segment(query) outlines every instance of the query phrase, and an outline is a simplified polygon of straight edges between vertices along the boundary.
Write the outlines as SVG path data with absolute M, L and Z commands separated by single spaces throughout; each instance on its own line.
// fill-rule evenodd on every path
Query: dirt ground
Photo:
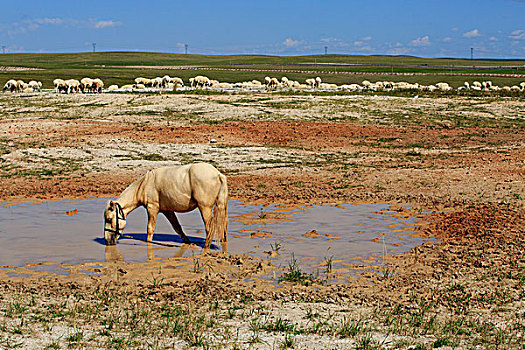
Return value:
M 421 217 L 418 234 L 436 238 L 438 243 L 424 245 L 391 258 L 388 264 L 372 271 L 356 265 L 361 277 L 342 285 L 309 278 L 277 285 L 256 278 L 272 269 L 267 260 L 216 253 L 200 255 L 192 260 L 176 258 L 142 264 L 125 262 L 107 249 L 107 261 L 96 266 L 80 266 L 69 278 L 13 278 L 0 270 L 0 348 L 57 348 L 68 347 L 91 348 L 362 348 L 519 348 L 525 337 L 525 265 L 524 250 L 525 100 L 517 98 L 413 97 L 361 95 L 335 96 L 284 96 L 276 94 L 135 94 L 59 95 L 0 95 L 0 198 L 6 202 L 57 198 L 116 197 L 132 180 L 152 167 L 208 160 L 228 176 L 230 197 L 246 202 L 302 204 L 306 203 L 369 202 L 413 205 L 411 210 Z M 94 274 L 79 273 L 87 269 Z

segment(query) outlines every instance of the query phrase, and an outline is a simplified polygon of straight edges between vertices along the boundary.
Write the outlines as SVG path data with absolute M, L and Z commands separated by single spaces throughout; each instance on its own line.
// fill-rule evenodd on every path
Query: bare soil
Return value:
M 293 338 L 296 347 L 313 348 L 434 347 L 515 347 L 523 343 L 525 328 L 525 209 L 525 136 L 523 99 L 493 98 L 468 99 L 460 97 L 418 98 L 382 96 L 283 96 L 268 94 L 212 95 L 164 95 L 118 94 L 63 96 L 44 94 L 27 97 L 0 96 L 0 199 L 10 202 L 34 199 L 104 197 L 117 195 L 135 178 L 152 167 L 196 161 L 211 161 L 228 176 L 230 197 L 248 202 L 301 204 L 305 203 L 368 202 L 409 203 L 421 218 L 419 233 L 439 240 L 392 257 L 388 264 L 371 271 L 361 266 L 360 278 L 341 284 L 310 280 L 303 284 L 263 282 L 256 277 L 273 269 L 266 260 L 223 254 L 198 255 L 199 262 L 173 259 L 142 264 L 129 263 L 112 256 L 99 266 L 82 266 L 68 278 L 10 277 L 3 273 L 0 289 L 0 332 L 4 337 L 0 346 L 43 347 L 51 345 L 81 347 L 118 348 L 121 336 L 126 347 L 163 347 L 273 348 L 289 346 L 288 337 Z M 106 331 L 112 312 L 130 313 L 134 302 L 155 316 L 151 322 L 160 328 L 162 308 L 190 308 L 194 317 L 216 317 L 220 322 L 195 333 L 180 332 L 134 335 L 131 323 L 121 323 L 122 329 Z M 37 311 L 64 302 L 64 312 L 47 323 L 64 326 L 62 339 L 46 328 Z M 82 312 L 72 313 L 68 303 L 73 298 L 75 305 L 93 303 L 99 306 L 97 319 Z M 326 323 L 314 327 L 315 322 L 300 323 L 315 312 Z M 345 321 L 352 320 L 356 332 L 344 331 Z M 25 307 L 21 312 L 9 312 L 16 303 Z M 70 337 L 80 331 L 84 333 L 78 341 Z M 215 329 L 226 337 L 210 336 Z M 253 318 L 263 322 L 254 327 Z M 94 274 L 80 273 L 84 268 Z

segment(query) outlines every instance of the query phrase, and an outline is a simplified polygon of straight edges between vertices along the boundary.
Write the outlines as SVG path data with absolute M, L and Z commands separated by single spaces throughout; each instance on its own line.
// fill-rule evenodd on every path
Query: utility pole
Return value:
M 3 54 L 5 54 L 6 48 L 7 47 L 3 45 L 2 48 Z
M 470 47 L 471 54 L 471 58 L 469 59 L 473 60 L 473 50 L 475 49 L 471 48 Z
M 93 49 L 93 53 L 95 53 L 96 49 L 96 43 L 92 43 Z
M 187 56 L 188 52 L 188 44 L 186 44 L 184 45 L 185 49 L 185 53 Z
M 328 46 L 324 46 L 325 54 L 326 56 L 327 52 Z

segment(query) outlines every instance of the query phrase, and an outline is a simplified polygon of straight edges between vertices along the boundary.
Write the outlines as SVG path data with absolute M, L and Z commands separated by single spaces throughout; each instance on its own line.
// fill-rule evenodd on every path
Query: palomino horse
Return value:
M 147 234 L 147 242 L 152 241 L 158 213 L 163 213 L 169 221 L 174 229 L 181 237 L 184 243 L 191 243 L 183 231 L 174 212 L 189 212 L 198 207 L 205 225 L 206 234 L 205 249 L 209 249 L 213 238 L 219 243 L 225 244 L 227 240 L 228 219 L 227 214 L 227 202 L 228 190 L 226 177 L 210 164 L 206 163 L 197 163 L 176 167 L 163 167 L 151 170 L 127 187 L 115 201 L 110 200 L 104 211 L 104 236 L 106 245 L 115 245 L 119 236 L 126 225 L 126 218 L 129 213 L 140 206 L 145 207 L 148 215 Z

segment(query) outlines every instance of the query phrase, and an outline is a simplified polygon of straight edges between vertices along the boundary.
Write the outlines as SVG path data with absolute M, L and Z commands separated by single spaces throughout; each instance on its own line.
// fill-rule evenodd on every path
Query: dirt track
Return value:
M 154 309 L 167 302 L 176 305 L 189 305 L 192 293 L 198 289 L 198 305 L 225 299 L 227 305 L 248 309 L 250 304 L 239 305 L 239 295 L 264 304 L 270 314 L 287 302 L 285 310 L 308 309 L 301 302 L 316 300 L 334 313 L 336 304 L 350 310 L 349 319 L 362 315 L 377 327 L 370 339 L 379 345 L 381 337 L 393 331 L 390 342 L 401 344 L 403 339 L 388 322 L 400 307 L 407 316 L 427 305 L 438 316 L 436 329 L 421 331 L 422 324 L 410 324 L 411 331 L 417 330 L 419 337 L 412 335 L 404 346 L 419 344 L 429 346 L 440 341 L 439 334 L 450 335 L 443 345 L 470 346 L 483 337 L 482 330 L 469 325 L 470 336 L 444 327 L 449 322 L 488 322 L 505 331 L 510 345 L 519 344 L 524 336 L 512 327 L 523 326 L 524 264 L 525 132 L 523 125 L 524 101 L 508 99 L 418 98 L 347 96 L 207 95 L 138 95 L 61 96 L 49 95 L 26 97 L 0 97 L 3 112 L 0 121 L 0 198 L 8 202 L 32 198 L 80 198 L 90 196 L 115 196 L 137 176 L 155 166 L 205 160 L 214 162 L 228 177 L 230 196 L 243 201 L 271 203 L 372 202 L 411 203 L 414 211 L 433 210 L 444 211 L 424 219 L 419 233 L 440 239 L 443 243 L 423 246 L 392 259 L 392 274 L 363 273 L 363 278 L 344 286 L 285 286 L 280 289 L 248 281 L 270 267 L 246 257 L 202 257 L 215 265 L 215 273 L 191 273 L 191 266 L 177 272 L 165 268 L 173 262 L 139 265 L 107 262 L 103 276 L 65 280 L 16 279 L 2 284 L 5 303 L 15 301 L 19 293 L 36 296 L 43 285 L 47 299 L 58 303 L 74 291 L 85 298 L 103 284 L 111 296 L 124 291 Z M 319 347 L 357 347 L 360 338 L 340 343 L 321 342 Z M 500 340 L 492 327 L 481 344 L 490 347 Z M 303 347 L 316 347 L 300 333 L 289 331 Z M 146 279 L 162 266 L 162 281 Z M 282 340 L 285 332 L 281 329 L 272 334 Z M 233 270 L 243 272 L 229 279 Z

